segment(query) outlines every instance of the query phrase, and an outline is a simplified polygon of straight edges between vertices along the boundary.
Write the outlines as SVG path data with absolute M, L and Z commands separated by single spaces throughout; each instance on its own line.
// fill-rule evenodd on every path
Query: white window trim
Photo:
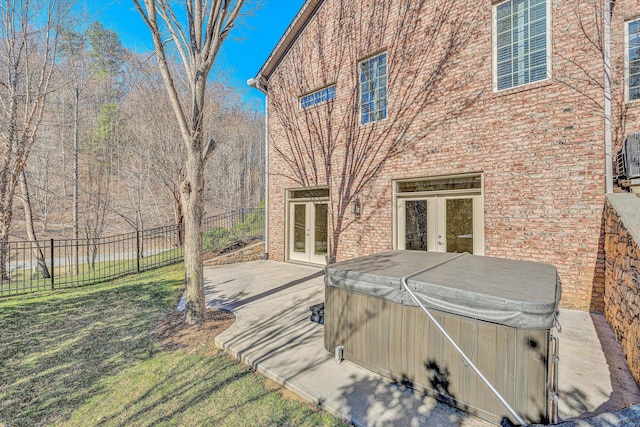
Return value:
M 629 99 L 630 86 L 629 59 L 629 24 L 633 22 L 640 22 L 640 17 L 636 17 L 636 18 L 625 21 L 624 26 L 624 97 L 625 103 L 635 103 L 640 101 L 640 99 Z
M 504 89 L 498 89 L 497 62 L 497 7 L 512 0 L 506 0 L 497 2 L 492 5 L 492 63 L 493 93 L 501 93 L 548 81 L 552 79 L 552 13 L 551 0 L 545 0 L 546 6 L 546 43 L 547 47 L 546 52 L 546 59 L 547 75 L 546 79 L 536 81 L 519 85 Z
M 358 122 L 359 126 L 367 126 L 375 124 L 385 120 L 389 117 L 389 55 L 387 49 L 368 56 L 359 60 L 357 64 L 357 73 L 358 95 Z M 386 77 L 387 99 L 387 113 L 385 117 L 381 119 L 362 124 L 362 85 L 360 81 L 361 71 L 361 64 L 364 62 L 376 57 L 383 55 L 383 54 L 387 54 L 387 59 L 386 63 L 387 69 Z

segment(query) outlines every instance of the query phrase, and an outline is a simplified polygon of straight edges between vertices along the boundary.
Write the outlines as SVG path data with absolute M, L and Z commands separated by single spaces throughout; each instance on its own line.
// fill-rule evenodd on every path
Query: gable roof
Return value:
M 250 79 L 247 83 L 252 87 L 257 82 L 263 79 L 268 80 L 277 67 L 309 22 L 324 1 L 325 0 L 306 0 L 299 11 L 259 71 L 254 79 Z

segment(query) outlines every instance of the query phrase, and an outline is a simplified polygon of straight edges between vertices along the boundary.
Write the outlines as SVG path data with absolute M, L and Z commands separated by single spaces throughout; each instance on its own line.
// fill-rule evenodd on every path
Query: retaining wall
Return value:
M 260 242 L 245 247 L 236 251 L 232 252 L 204 261 L 204 266 L 214 266 L 230 264 L 260 260 L 264 259 L 264 242 Z
M 640 385 L 640 251 L 639 247 L 640 239 L 640 198 L 633 194 L 608 194 L 604 210 L 605 242 L 605 316 L 622 348 L 635 381 Z

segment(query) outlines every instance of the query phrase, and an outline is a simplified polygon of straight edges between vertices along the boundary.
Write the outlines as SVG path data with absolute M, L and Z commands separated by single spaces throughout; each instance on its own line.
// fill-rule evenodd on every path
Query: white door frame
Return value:
M 329 198 L 322 198 L 304 198 L 296 199 L 288 198 L 287 207 L 287 220 L 286 229 L 287 233 L 286 258 L 289 261 L 294 261 L 321 265 L 325 265 L 327 261 L 327 254 L 316 254 L 316 205 L 327 205 L 327 241 L 329 236 L 329 220 L 328 216 L 329 202 Z M 295 206 L 304 206 L 305 212 L 305 219 L 303 224 L 305 236 L 304 247 L 304 252 L 295 251 Z
M 427 251 L 446 251 L 446 200 L 473 198 L 473 252 L 477 255 L 484 255 L 484 204 L 483 200 L 484 188 L 484 178 L 482 173 L 460 175 L 438 176 L 423 178 L 416 178 L 394 181 L 393 192 L 394 205 L 393 214 L 393 249 L 398 250 L 406 250 L 406 201 L 427 201 Z M 469 180 L 479 180 L 479 185 L 475 187 L 465 187 L 455 188 L 424 185 L 422 186 L 416 185 L 416 191 L 407 190 L 401 191 L 400 185 L 429 182 L 438 183 L 438 181 L 446 182 L 453 179 Z

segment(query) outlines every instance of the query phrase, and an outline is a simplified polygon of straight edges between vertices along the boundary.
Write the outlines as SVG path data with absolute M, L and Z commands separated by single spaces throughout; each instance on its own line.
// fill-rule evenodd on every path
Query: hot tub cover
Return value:
M 555 267 L 548 264 L 495 258 L 466 254 L 444 253 L 417 251 L 390 251 L 328 265 L 325 269 L 325 281 L 327 285 L 375 296 L 408 306 L 417 306 L 415 302 L 402 286 L 401 279 L 405 276 L 422 271 L 408 280 L 408 285 L 425 307 L 476 319 L 522 329 L 550 329 L 556 325 L 561 288 Z

